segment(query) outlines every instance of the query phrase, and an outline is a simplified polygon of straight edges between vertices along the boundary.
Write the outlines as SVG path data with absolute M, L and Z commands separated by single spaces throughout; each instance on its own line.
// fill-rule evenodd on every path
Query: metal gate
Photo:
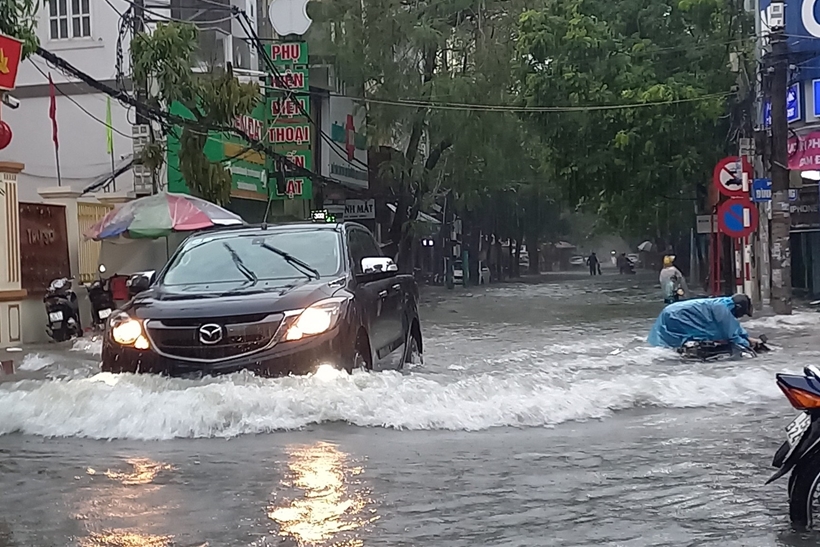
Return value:
M 78 213 L 79 243 L 78 241 L 79 275 L 81 283 L 90 283 L 96 276 L 98 272 L 98 265 L 100 252 L 101 242 L 87 239 L 82 235 L 114 208 L 113 206 L 94 203 L 87 203 L 79 202 L 77 205 Z

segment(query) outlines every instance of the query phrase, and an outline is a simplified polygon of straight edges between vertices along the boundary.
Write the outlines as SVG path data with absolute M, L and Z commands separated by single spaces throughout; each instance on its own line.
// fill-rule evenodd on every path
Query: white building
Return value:
M 49 110 L 50 103 L 48 77 L 49 72 L 55 84 L 61 184 L 80 191 L 112 174 L 112 158 L 107 149 L 107 96 L 78 81 L 68 78 L 34 54 L 20 65 L 16 88 L 11 94 L 21 102 L 18 109 L 2 108 L 2 118 L 12 127 L 13 139 L 10 146 L 0 152 L 0 161 L 17 161 L 25 164 L 25 170 L 18 176 L 20 202 L 40 202 L 37 188 L 58 186 L 56 161 Z M 59 56 L 97 80 L 115 88 L 121 85 L 117 80 L 117 43 L 120 36 L 121 17 L 133 4 L 130 0 L 50 0 L 38 13 L 38 34 L 43 48 Z M 245 33 L 225 9 L 214 8 L 215 3 L 238 6 L 256 18 L 254 2 L 249 0 L 149 0 L 145 17 L 150 22 L 169 18 L 193 20 L 209 30 L 202 31 L 200 55 L 204 61 L 222 63 L 235 60 L 235 67 L 256 68 L 256 56 L 245 41 L 232 39 Z M 114 168 L 118 170 L 129 164 L 132 158 L 132 127 L 135 122 L 135 111 L 111 100 L 111 124 L 113 128 Z M 106 190 L 134 191 L 134 177 L 129 169 L 116 178 L 116 184 Z M 127 80 L 129 53 L 128 47 L 132 35 L 129 31 L 122 39 L 122 68 Z
M 113 158 L 108 152 L 107 95 L 66 76 L 35 54 L 20 65 L 16 89 L 9 94 L 20 101 L 17 109 L 3 106 L 0 115 L 11 127 L 14 136 L 10 146 L 0 151 L 0 160 L 9 169 L 25 168 L 16 177 L 16 192 L 0 196 L 0 207 L 9 219 L 17 218 L 18 211 L 65 210 L 65 240 L 57 240 L 59 220 L 34 220 L 36 228 L 19 229 L 25 219 L 0 234 L 0 254 L 9 265 L 7 279 L 0 279 L 0 292 L 6 292 L 0 311 L 0 345 L 45 341 L 43 295 L 46 284 L 35 272 L 72 276 L 85 283 L 97 275 L 99 244 L 83 239 L 82 234 L 108 207 L 91 198 L 76 200 L 77 193 L 96 183 L 105 182 L 114 170 L 123 172 L 107 190 L 134 195 L 135 177 L 129 168 L 133 155 L 135 112 L 111 99 L 111 125 L 113 129 Z M 130 30 L 121 37 L 122 15 L 134 6 L 132 0 L 48 0 L 38 14 L 38 34 L 42 48 L 65 60 L 76 68 L 110 87 L 128 89 Z M 233 39 L 238 30 L 228 8 L 232 3 L 243 9 L 248 9 L 248 0 L 147 0 L 146 25 L 149 32 L 156 21 L 172 19 L 192 20 L 202 27 L 199 60 L 223 65 L 230 60 L 238 68 L 257 68 L 246 41 Z M 49 73 L 55 85 L 61 184 L 75 193 L 54 189 L 58 183 L 50 110 Z M 84 290 L 76 286 L 80 300 L 80 312 L 84 325 L 89 325 L 90 309 Z M 118 40 L 122 44 L 123 81 L 117 78 Z M 17 256 L 21 273 L 15 272 L 12 256 Z M 36 205 L 18 206 L 17 201 Z M 15 238 L 20 244 L 6 244 Z
M 58 186 L 55 152 L 52 137 L 52 125 L 49 115 L 50 93 L 47 75 L 51 73 L 56 89 L 56 112 L 62 185 L 82 190 L 100 178 L 111 174 L 111 156 L 107 153 L 106 96 L 80 83 L 70 80 L 56 69 L 49 67 L 43 59 L 34 55 L 21 64 L 13 96 L 20 100 L 19 109 L 3 109 L 3 118 L 12 127 L 13 139 L 10 146 L 0 152 L 0 159 L 25 163 L 25 168 L 18 178 L 20 202 L 40 202 L 37 188 Z M 101 0 L 64 1 L 53 0 L 39 11 L 38 34 L 43 48 L 54 53 L 104 83 L 115 87 L 116 48 L 120 16 L 130 6 L 126 0 L 110 0 L 110 4 Z M 131 126 L 126 109 L 112 100 L 111 116 L 114 133 L 115 165 L 131 158 Z M 134 185 L 129 172 L 117 179 L 119 189 Z

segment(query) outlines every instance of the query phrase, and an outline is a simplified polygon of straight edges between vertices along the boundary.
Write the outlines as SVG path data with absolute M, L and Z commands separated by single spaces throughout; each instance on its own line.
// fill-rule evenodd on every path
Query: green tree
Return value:
M 368 97 L 368 135 L 371 146 L 388 146 L 400 152 L 376 168 L 391 178 L 397 209 L 391 234 L 394 242 L 400 242 L 398 256 L 401 268 L 410 268 L 413 219 L 428 197 L 452 189 L 467 196 L 484 182 L 469 180 L 477 174 L 483 179 L 509 175 L 512 171 L 504 168 L 530 164 L 515 143 L 504 143 L 511 154 L 503 155 L 489 145 L 502 141 L 500 136 L 519 132 L 520 123 L 515 116 L 428 107 L 427 103 L 509 103 L 516 84 L 512 79 L 511 62 L 515 48 L 516 13 L 525 0 L 431 0 L 416 2 L 401 0 L 335 0 L 321 3 L 313 15 L 328 33 L 328 52 L 335 54 L 340 74 L 350 94 Z M 395 99 L 412 99 L 420 102 L 419 106 L 397 105 Z
M 222 206 L 230 200 L 231 174 L 224 164 L 210 161 L 204 152 L 205 143 L 213 135 L 207 128 L 232 126 L 237 116 L 249 115 L 261 97 L 259 87 L 253 83 L 241 83 L 231 72 L 212 67 L 200 68 L 196 56 L 199 46 L 197 28 L 191 23 L 171 23 L 158 25 L 152 33 L 139 33 L 131 42 L 132 77 L 135 82 L 140 83 L 147 89 L 157 91 L 149 99 L 150 105 L 158 109 L 179 102 L 192 113 L 193 123 L 182 125 L 180 138 L 179 169 L 192 193 Z M 163 156 L 155 144 L 146 149 L 142 160 L 155 169 Z
M 635 234 L 652 235 L 664 242 L 691 225 L 698 186 L 706 182 L 716 159 L 725 154 L 730 126 L 726 116 L 730 105 L 725 95 L 736 80 L 729 68 L 729 53 L 742 52 L 750 43 L 742 40 L 745 22 L 736 3 L 720 0 L 550 0 L 542 8 L 525 12 L 520 19 L 519 63 L 523 99 L 530 105 L 556 105 L 579 108 L 576 112 L 541 113 L 530 116 L 529 130 L 540 134 L 545 145 L 541 157 L 569 205 L 580 205 L 598 213 L 607 225 Z M 663 102 L 667 105 L 606 110 L 584 109 L 590 105 Z
M 0 33 L 23 41 L 23 60 L 33 53 L 39 45 L 39 41 L 36 35 L 36 16 L 40 5 L 46 3 L 39 0 L 0 0 Z

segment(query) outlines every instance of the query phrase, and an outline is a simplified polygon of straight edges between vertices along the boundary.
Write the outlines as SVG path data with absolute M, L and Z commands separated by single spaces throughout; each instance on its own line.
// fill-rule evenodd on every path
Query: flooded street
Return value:
M 408 371 L 319 378 L 258 379 L 246 374 L 203 381 L 98 374 L 97 344 L 82 342 L 60 353 L 49 348 L 27 355 L 15 380 L 0 384 L 0 546 L 357 546 L 473 547 L 478 546 L 790 546 L 817 545 L 820 535 L 790 529 L 784 480 L 764 488 L 772 456 L 784 438 L 783 428 L 796 414 L 774 384 L 775 371 L 799 371 L 803 364 L 820 362 L 820 315 L 806 310 L 786 318 L 760 318 L 744 322 L 752 335 L 767 334 L 777 350 L 756 360 L 707 364 L 684 364 L 668 351 L 648 348 L 644 340 L 661 305 L 650 280 L 611 275 L 593 281 L 581 276 L 534 285 L 514 284 L 458 291 L 427 290 L 422 314 L 426 364 Z

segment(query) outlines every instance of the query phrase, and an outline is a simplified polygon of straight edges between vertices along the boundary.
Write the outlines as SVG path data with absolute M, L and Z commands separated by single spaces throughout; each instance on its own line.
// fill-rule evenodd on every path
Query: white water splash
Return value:
M 17 369 L 21 371 L 39 371 L 54 364 L 55 360 L 54 356 L 37 354 L 27 354 L 18 366 Z
M 501 426 L 547 426 L 567 421 L 606 417 L 613 411 L 643 406 L 681 408 L 753 403 L 780 396 L 769 371 L 759 368 L 737 368 L 719 373 L 686 372 L 658 375 L 636 373 L 571 381 L 559 372 L 549 371 L 483 374 L 443 382 L 419 375 L 403 375 L 396 372 L 343 374 L 331 378 L 295 377 L 273 380 L 255 378 L 247 373 L 196 382 L 152 376 L 97 374 L 91 378 L 45 381 L 24 381 L 0 387 L 0 434 L 15 432 L 46 436 L 72 436 L 96 438 L 154 439 L 224 437 L 292 429 L 323 422 L 346 422 L 354 425 L 418 430 L 433 429 L 472 431 Z
M 71 351 L 86 353 L 95 356 L 100 356 L 102 351 L 102 338 L 98 336 L 97 337 L 85 338 L 80 338 L 75 340 Z

